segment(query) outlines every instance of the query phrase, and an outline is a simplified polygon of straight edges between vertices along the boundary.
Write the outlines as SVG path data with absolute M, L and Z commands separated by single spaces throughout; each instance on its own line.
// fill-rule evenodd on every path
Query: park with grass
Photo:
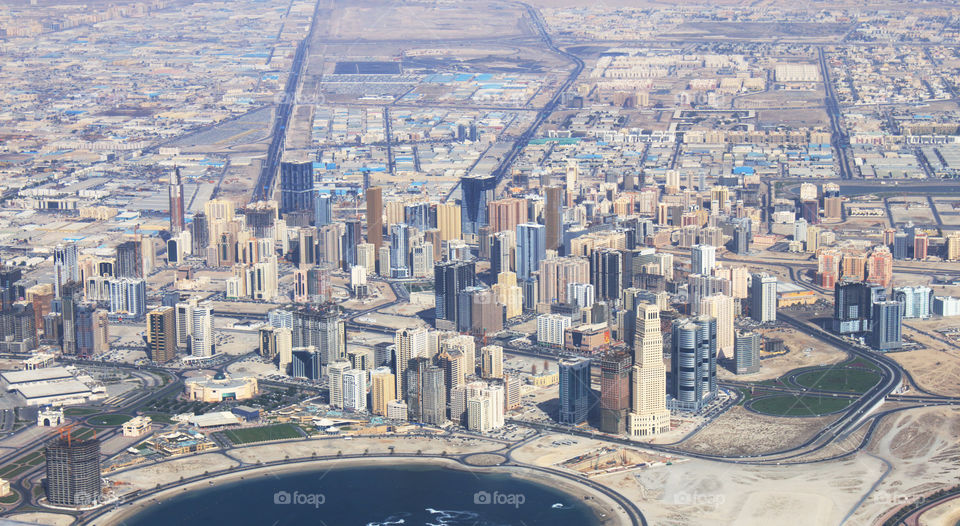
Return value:
M 299 427 L 292 424 L 285 423 L 259 427 L 235 429 L 223 431 L 223 435 L 235 445 L 285 439 L 302 438 L 304 434 Z

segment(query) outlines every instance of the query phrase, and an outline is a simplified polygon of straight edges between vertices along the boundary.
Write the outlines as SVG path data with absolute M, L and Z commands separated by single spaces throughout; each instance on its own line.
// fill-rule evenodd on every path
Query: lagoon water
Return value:
M 167 526 L 181 524 L 233 525 L 257 525 L 384 526 L 388 525 L 501 526 L 591 526 L 599 523 L 580 495 L 570 495 L 548 486 L 516 478 L 504 473 L 484 473 L 426 465 L 384 465 L 270 474 L 259 473 L 247 475 L 245 479 L 175 495 L 125 520 L 124 524 L 132 526 Z

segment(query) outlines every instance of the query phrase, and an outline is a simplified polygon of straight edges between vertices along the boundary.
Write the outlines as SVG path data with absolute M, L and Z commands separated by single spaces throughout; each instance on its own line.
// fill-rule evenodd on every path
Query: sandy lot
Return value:
M 770 452 L 796 446 L 808 439 L 827 423 L 836 417 L 804 418 L 790 418 L 766 416 L 753 413 L 742 407 L 733 407 L 714 420 L 711 424 L 680 445 L 685 449 L 702 453 L 732 455 L 746 455 Z
M 763 381 L 777 378 L 794 369 L 802 367 L 828 365 L 840 362 L 847 358 L 847 354 L 835 347 L 815 339 L 807 335 L 791 329 L 776 329 L 778 330 L 760 331 L 766 338 L 781 338 L 790 349 L 787 354 L 761 359 L 761 368 L 757 373 L 742 375 L 735 375 L 726 368 L 718 367 L 718 378 L 727 380 L 748 381 Z M 811 349 L 809 355 L 802 351 L 807 348 Z
M 960 475 L 960 447 L 956 438 L 960 432 L 960 408 L 930 407 L 896 413 L 884 421 L 868 452 L 891 463 L 891 472 L 868 498 L 852 518 L 852 523 L 863 524 L 871 523 L 887 511 L 944 487 L 955 486 Z M 950 512 L 944 509 L 944 518 Z M 942 522 L 951 526 L 954 522 Z
M 615 488 L 640 506 L 650 524 L 687 525 L 717 524 L 758 525 L 783 524 L 838 525 L 882 470 L 880 461 L 862 455 L 848 461 L 785 467 L 777 466 L 749 466 L 696 460 L 653 467 L 632 472 L 613 474 L 595 479 Z
M 960 351 L 938 351 L 930 349 L 893 353 L 888 355 L 908 371 L 921 388 L 937 394 L 948 396 L 960 396 Z

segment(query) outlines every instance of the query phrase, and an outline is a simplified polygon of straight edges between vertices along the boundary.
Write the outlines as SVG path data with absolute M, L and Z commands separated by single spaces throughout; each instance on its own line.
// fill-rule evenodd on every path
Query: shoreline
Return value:
M 265 471 L 275 474 L 284 474 L 316 471 L 333 462 L 343 465 L 334 469 L 377 466 L 384 459 L 391 459 L 391 467 L 402 466 L 431 466 L 460 471 L 473 472 L 500 473 L 531 483 L 559 490 L 577 502 L 585 505 L 598 524 L 630 524 L 629 517 L 616 502 L 602 492 L 580 483 L 569 480 L 563 477 L 545 473 L 520 465 L 482 466 L 469 466 L 455 459 L 439 458 L 383 457 L 332 459 L 324 459 L 254 467 L 237 472 L 214 475 L 184 485 L 166 489 L 148 496 L 144 496 L 82 524 L 103 526 L 121 523 L 163 501 L 188 491 L 241 482 L 263 476 Z M 609 487 L 608 491 L 617 491 Z

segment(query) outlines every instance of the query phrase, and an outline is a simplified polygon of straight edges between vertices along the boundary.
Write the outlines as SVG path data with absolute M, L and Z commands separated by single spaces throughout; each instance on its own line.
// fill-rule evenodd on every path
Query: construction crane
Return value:
M 62 441 L 65 435 L 69 446 L 72 442 L 72 431 L 76 426 L 76 422 L 59 427 L 57 430 L 59 435 L 59 439 Z
M 76 421 L 62 426 L 57 429 L 59 435 L 59 439 L 63 440 L 65 436 L 69 447 L 72 443 L 72 432 L 77 425 Z M 93 430 L 93 438 L 96 438 L 96 430 Z

